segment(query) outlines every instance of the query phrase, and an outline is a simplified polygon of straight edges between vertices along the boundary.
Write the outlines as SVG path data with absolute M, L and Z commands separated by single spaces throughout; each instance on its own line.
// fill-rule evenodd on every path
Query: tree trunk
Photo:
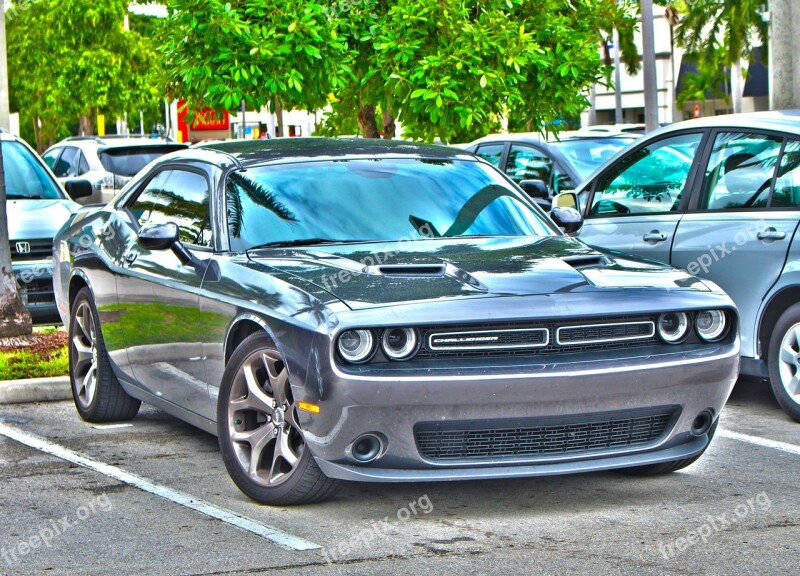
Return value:
M 362 105 L 359 110 L 358 117 L 358 122 L 362 137 L 367 138 L 380 138 L 380 136 L 377 125 L 374 105 Z
M 396 134 L 396 125 L 395 120 L 388 105 L 387 104 L 387 108 L 382 117 L 383 138 L 389 140 L 393 139 Z
M 94 135 L 94 115 L 92 110 L 88 115 L 80 115 L 80 132 L 82 136 L 90 136 Z
M 9 242 L 8 224 L 6 206 L 5 176 L 3 166 L 2 146 L 0 146 L 0 337 L 4 338 L 30 334 L 32 330 L 32 324 L 30 315 L 20 300 L 16 288 L 16 282 L 13 272 Z
M 743 110 L 743 94 L 744 84 L 741 60 L 737 59 L 732 63 L 731 70 L 731 98 L 733 110 L 734 113 L 741 113 Z
M 283 112 L 283 108 L 280 102 L 276 100 L 275 103 L 276 127 L 275 132 L 275 137 L 281 137 L 285 136 L 284 129 Z

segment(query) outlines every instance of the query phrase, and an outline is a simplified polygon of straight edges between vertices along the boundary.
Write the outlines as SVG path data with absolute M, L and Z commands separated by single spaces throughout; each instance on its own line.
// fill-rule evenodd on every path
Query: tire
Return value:
M 711 442 L 715 434 L 719 419 L 718 417 L 712 425 L 708 432 L 709 441 L 703 451 L 696 455 L 689 458 L 655 464 L 618 469 L 620 473 L 631 476 L 638 476 L 642 477 L 663 475 L 671 473 L 687 467 L 696 462 L 704 454 Z
M 778 402 L 784 411 L 794 420 L 800 422 L 800 304 L 795 304 L 786 310 L 780 317 L 775 325 L 770 339 L 767 358 L 771 387 Z
M 293 399 L 286 368 L 274 342 L 262 331 L 246 338 L 234 352 L 223 374 L 218 401 L 217 412 L 219 443 L 225 465 L 232 480 L 245 495 L 258 502 L 270 505 L 290 505 L 320 502 L 332 496 L 338 488 L 338 482 L 325 476 L 319 468 L 306 445 L 304 436 L 297 419 L 297 408 Z
M 113 372 L 100 328 L 99 317 L 89 288 L 82 288 L 72 303 L 69 328 L 69 371 L 73 400 L 80 417 L 89 422 L 107 422 L 131 420 L 138 412 L 141 402 L 128 395 L 122 388 Z

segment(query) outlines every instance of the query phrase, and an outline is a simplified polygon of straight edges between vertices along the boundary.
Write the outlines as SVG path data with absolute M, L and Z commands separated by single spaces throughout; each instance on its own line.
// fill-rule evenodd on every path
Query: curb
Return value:
M 0 381 L 0 404 L 52 401 L 59 401 L 72 399 L 71 388 L 69 376 L 60 377 L 25 379 L 20 380 Z

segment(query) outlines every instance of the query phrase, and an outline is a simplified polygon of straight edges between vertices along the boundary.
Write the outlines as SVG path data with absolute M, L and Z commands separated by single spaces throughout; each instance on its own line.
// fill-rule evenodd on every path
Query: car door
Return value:
M 588 200 L 584 209 L 586 219 L 579 235 L 581 240 L 591 245 L 618 250 L 668 263 L 676 229 L 687 201 L 685 194 L 695 176 L 698 154 L 704 135 L 701 131 L 666 136 L 646 142 L 623 157 L 604 172 L 587 188 Z
M 140 194 L 122 209 L 128 224 L 125 232 L 133 238 L 124 244 L 123 271 L 117 279 L 120 322 L 131 372 L 137 383 L 147 391 L 206 418 L 212 419 L 203 360 L 203 334 L 200 328 L 199 297 L 203 271 L 181 261 L 173 250 L 147 250 L 135 237 L 141 226 L 173 222 L 178 225 L 182 244 L 193 253 L 204 259 L 212 256 L 212 248 L 209 175 L 200 170 L 183 167 L 167 167 L 156 174 L 144 186 Z
M 704 168 L 701 185 L 697 187 L 688 211 L 678 226 L 672 252 L 672 264 L 687 269 L 690 273 L 712 280 L 728 293 L 737 305 L 740 313 L 743 355 L 751 357 L 755 354 L 755 325 L 762 300 L 781 273 L 800 218 L 800 175 L 797 165 L 800 160 L 800 142 L 793 140 L 786 141 L 782 136 L 737 130 L 718 130 L 713 136 L 713 145 Z

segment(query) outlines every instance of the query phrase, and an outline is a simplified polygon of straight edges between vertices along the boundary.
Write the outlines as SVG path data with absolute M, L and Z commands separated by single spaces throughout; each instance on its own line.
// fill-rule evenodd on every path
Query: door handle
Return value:
M 784 231 L 779 231 L 771 227 L 757 233 L 757 238 L 760 240 L 781 240 L 785 238 L 786 234 Z
M 656 243 L 666 241 L 667 235 L 656 230 L 654 230 L 649 233 L 643 234 L 643 240 L 646 242 L 654 242 Z
M 137 256 L 138 255 L 134 252 L 132 251 L 128 251 L 124 253 L 123 258 L 124 259 L 126 263 L 131 264 L 136 260 Z

